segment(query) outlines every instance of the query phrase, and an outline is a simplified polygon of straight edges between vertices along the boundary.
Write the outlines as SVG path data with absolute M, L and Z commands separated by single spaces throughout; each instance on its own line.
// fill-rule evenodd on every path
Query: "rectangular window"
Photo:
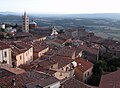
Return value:
M 31 47 L 30 52 L 32 52 L 32 48 Z
M 7 57 L 7 52 L 5 50 L 4 55 L 4 57 Z
M 89 77 L 89 73 L 88 71 L 88 75 Z
M 53 68 L 53 66 L 50 67 Z
M 85 73 L 85 77 L 86 79 L 86 75 Z
M 32 60 L 32 56 L 30 56 L 31 61 Z
M 20 56 L 20 61 L 22 58 L 22 56 Z

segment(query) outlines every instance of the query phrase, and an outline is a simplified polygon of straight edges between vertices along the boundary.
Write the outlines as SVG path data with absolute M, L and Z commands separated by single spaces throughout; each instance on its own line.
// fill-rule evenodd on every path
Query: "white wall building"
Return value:
M 5 29 L 5 24 L 0 24 L 0 28 Z
M 11 54 L 11 48 L 5 45 L 1 45 L 0 43 L 0 62 L 3 63 L 9 64 L 11 66 L 12 65 Z

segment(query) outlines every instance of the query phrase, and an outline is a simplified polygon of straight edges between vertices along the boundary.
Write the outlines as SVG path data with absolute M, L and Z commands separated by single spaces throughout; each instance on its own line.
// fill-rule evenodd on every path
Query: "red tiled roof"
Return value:
M 31 71 L 34 70 L 32 71 L 42 72 L 49 75 L 54 75 L 52 74 L 56 73 L 56 71 L 48 69 L 43 68 L 43 67 L 31 64 L 32 65 L 22 65 L 19 67 L 27 71 Z
M 69 79 L 65 80 L 66 81 L 62 83 L 63 88 L 93 88 L 84 83 L 79 81 L 76 79 L 72 77 L 73 78 L 67 78 Z
M 24 52 L 25 51 L 21 50 L 14 46 L 12 46 L 11 45 L 12 55 L 15 56 Z
M 59 51 L 58 49 L 57 55 L 59 56 L 70 57 L 71 58 L 75 52 L 76 51 L 71 48 L 73 47 L 65 47 L 61 48 Z
M 99 50 L 89 47 L 86 45 L 81 45 L 77 48 L 80 48 L 82 50 L 90 53 L 96 55 L 98 54 Z
M 28 65 L 23 65 L 19 67 L 23 69 L 30 71 L 28 70 L 35 70 L 39 71 L 43 69 L 40 68 L 47 69 L 51 68 L 50 67 L 50 66 L 57 65 L 57 62 L 55 60 L 47 58 L 41 60 L 41 58 L 39 58 L 37 59 L 30 63 L 32 64 Z
M 102 75 L 100 83 L 99 88 L 120 88 L 120 70 L 117 70 L 119 71 L 112 72 L 108 74 L 104 75 Z
M 53 77 L 53 78 L 51 81 L 50 78 L 51 80 L 50 76 L 36 72 L 32 71 L 30 72 L 28 72 L 13 76 L 6 77 L 2 78 L 0 78 L 0 85 L 4 85 L 8 87 L 9 88 L 23 88 L 27 85 L 30 85 L 32 82 L 34 86 L 35 83 L 35 85 L 40 84 L 42 85 L 40 86 L 44 86 L 43 87 L 47 85 L 50 85 L 49 82 L 52 81 L 51 84 L 59 80 Z M 12 80 L 15 79 L 16 85 L 17 86 L 13 86 L 12 84 Z M 36 83 L 37 81 L 37 84 Z
M 38 85 L 41 85 L 39 86 L 45 87 L 49 85 L 53 85 L 57 82 L 58 82 L 60 81 L 56 78 L 51 76 L 49 77 L 44 78 L 46 79 L 36 81 L 36 82 L 31 83 L 27 84 L 26 85 L 27 88 L 35 88 L 37 84 Z M 48 86 L 48 88 L 49 88 L 49 87 Z
M 7 41 L 6 43 L 1 41 L 0 41 L 0 50 L 6 49 L 11 47 L 7 44 Z
M 100 38 L 102 37 L 95 36 L 91 36 L 93 37 L 89 37 L 87 40 L 87 41 L 99 43 L 103 42 L 104 39 Z
M 68 57 L 66 57 L 54 55 L 54 56 L 51 57 L 51 59 L 56 61 L 58 64 L 58 68 L 61 68 L 73 62 L 75 60 L 73 60 Z
M 33 44 L 33 51 L 35 52 L 39 52 L 47 48 L 48 48 L 48 46 L 37 44 Z
M 63 40 L 67 40 L 71 38 L 70 36 L 63 34 L 59 34 L 58 33 L 57 38 Z
M 15 75 L 15 74 L 5 69 L 1 68 L 0 69 L 0 78 L 5 77 L 12 76 L 10 75 Z
M 16 42 L 14 42 L 10 43 L 10 44 L 12 51 L 13 54 L 11 55 L 15 56 L 19 54 L 23 53 L 29 49 L 33 47 L 32 46 L 24 42 L 18 41 Z
M 78 57 L 76 60 L 77 64 L 77 68 L 81 70 L 83 72 L 84 72 L 93 67 L 93 64 L 87 60 L 86 60 L 82 58 Z
M 9 71 L 10 72 L 14 74 L 20 74 L 25 72 L 25 70 L 17 68 L 4 67 L 0 67 L 2 68 Z
M 46 52 L 45 55 L 51 55 L 55 54 L 55 51 L 54 50 L 50 50 Z
M 54 39 L 56 40 L 53 40 L 53 42 L 61 44 L 65 43 L 65 40 L 58 39 Z
M 37 65 L 45 68 L 46 67 L 51 66 L 55 64 L 57 64 L 57 62 L 56 61 L 52 59 L 48 59 L 48 58 L 44 60 L 39 59 L 41 58 L 37 59 L 30 64 L 34 64 L 36 67 Z

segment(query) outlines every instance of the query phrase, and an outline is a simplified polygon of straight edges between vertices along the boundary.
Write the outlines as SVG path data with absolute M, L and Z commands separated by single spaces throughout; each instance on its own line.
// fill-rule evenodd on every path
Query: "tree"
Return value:
M 0 88 L 8 88 L 8 87 L 4 85 L 0 85 Z
M 103 60 L 99 60 L 99 62 L 98 60 L 94 66 L 93 67 L 93 71 L 92 69 L 93 73 L 95 73 L 101 74 L 105 71 L 107 71 L 107 63 Z
M 101 60 L 97 61 L 93 67 L 92 72 L 93 70 L 93 73 L 91 77 L 88 81 L 88 84 L 96 86 L 99 86 L 99 84 L 102 74 L 107 71 L 107 64 L 104 60 Z
M 101 77 L 101 75 L 100 74 L 96 74 L 96 73 L 92 75 L 88 81 L 88 84 L 96 86 L 99 86 L 100 81 Z
M 71 46 L 73 44 L 69 42 L 67 42 L 66 41 L 65 46 Z
M 1 32 L 5 32 L 5 29 L 1 28 L 1 30 L 0 28 Z

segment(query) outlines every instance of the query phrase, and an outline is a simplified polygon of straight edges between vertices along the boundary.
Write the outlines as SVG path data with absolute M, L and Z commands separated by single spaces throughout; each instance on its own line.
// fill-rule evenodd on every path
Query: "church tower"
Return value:
M 29 31 L 29 18 L 26 13 L 25 11 L 24 14 L 22 17 L 23 22 L 22 27 L 22 31 L 28 33 Z

